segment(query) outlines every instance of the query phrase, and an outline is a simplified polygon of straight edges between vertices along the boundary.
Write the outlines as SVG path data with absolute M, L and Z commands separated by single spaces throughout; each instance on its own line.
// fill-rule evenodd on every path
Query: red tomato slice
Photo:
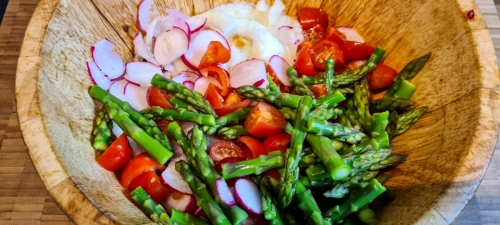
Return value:
M 243 151 L 234 143 L 230 141 L 219 141 L 212 146 L 209 153 L 210 157 L 214 162 L 215 164 L 219 164 L 222 159 L 230 157 L 234 157 L 245 158 L 245 155 Z
M 226 48 L 218 41 L 211 41 L 208 46 L 207 50 L 201 59 L 200 63 L 199 68 L 202 68 L 210 66 L 218 66 L 216 65 L 223 63 L 227 63 L 230 59 L 230 55 L 231 57 L 230 51 Z
M 210 83 L 206 91 L 204 96 L 207 101 L 211 104 L 214 109 L 218 109 L 223 107 L 223 104 L 219 98 L 217 90 L 215 86 L 211 83 Z
M 144 152 L 134 157 L 125 167 L 125 168 L 122 173 L 121 180 L 122 186 L 128 190 L 129 186 L 133 179 L 145 172 L 151 171 L 155 171 L 157 169 L 161 167 L 161 166 L 155 159 L 151 157 L 148 153 Z
M 150 106 L 158 106 L 164 108 L 173 108 L 169 101 L 173 95 L 164 90 L 161 90 L 154 86 L 152 86 L 148 88 L 146 95 L 147 101 Z
M 257 139 L 250 136 L 242 136 L 237 139 L 237 143 L 241 143 L 247 146 L 251 153 L 252 158 L 256 158 L 261 155 L 263 155 L 267 152 L 265 152 L 263 144 L 258 140 Z
M 326 40 L 322 40 L 314 45 L 309 52 L 310 56 L 315 67 L 321 70 L 324 70 L 326 66 L 326 61 L 329 59 L 335 59 L 335 67 L 338 68 L 342 67 L 344 64 L 344 56 L 342 51 L 338 44 L 332 41 Z
M 279 150 L 284 153 L 286 153 L 288 147 L 291 141 L 291 135 L 286 132 L 281 132 L 276 134 L 275 134 L 266 138 L 263 142 L 263 145 L 266 152 L 266 154 L 274 151 Z
M 270 169 L 272 170 L 267 170 L 265 173 L 266 175 L 271 177 L 279 181 L 281 176 L 280 176 L 279 172 L 275 169 Z
M 346 39 L 345 35 L 341 33 L 334 27 L 329 27 L 326 33 L 326 40 L 332 41 L 336 43 L 340 46 L 341 46 L 344 44 L 344 40 Z
M 274 107 L 266 103 L 260 102 L 249 112 L 244 122 L 244 127 L 246 131 L 254 136 L 259 137 L 267 137 L 271 135 L 275 134 L 281 131 L 286 126 L 286 121 L 283 115 Z
M 342 51 L 343 51 L 345 60 L 357 60 L 364 59 L 368 57 L 373 53 L 375 48 L 365 43 L 356 42 L 352 41 L 344 41 L 344 43 L 341 47 Z
M 310 43 L 304 43 L 302 47 L 297 54 L 297 58 L 294 66 L 297 71 L 299 76 L 305 75 L 310 76 L 314 76 L 318 75 L 314 67 L 309 51 L 311 47 Z
M 317 85 L 313 85 L 309 86 L 309 89 L 312 91 L 316 98 L 319 98 L 328 95 L 328 92 L 325 85 L 323 84 L 315 84 Z
M 376 68 L 367 75 L 367 79 L 371 90 L 385 88 L 390 86 L 397 75 L 397 71 L 390 67 L 381 63 L 376 66 Z
M 224 104 L 224 106 L 215 110 L 218 116 L 223 116 L 227 114 L 231 113 L 241 108 L 248 108 L 252 102 L 252 100 L 251 99 L 247 99 L 240 102 L 241 103 L 233 104 Z
M 227 95 L 225 99 L 224 103 L 229 105 L 233 104 L 237 104 L 241 102 L 242 101 L 241 97 L 235 92 L 233 91 Z
M 161 180 L 158 176 L 154 171 L 149 171 L 144 173 L 143 173 L 138 176 L 130 182 L 129 190 L 134 190 L 138 187 L 141 186 L 151 197 L 154 201 L 158 203 L 162 202 L 167 198 L 170 191 L 169 189 L 162 185 Z
M 325 35 L 325 30 L 321 25 L 317 25 L 307 30 L 303 30 L 304 40 L 304 41 L 308 41 L 312 43 L 316 43 L 321 40 L 324 39 Z
M 221 68 L 217 66 L 210 66 L 206 67 L 200 68 L 200 72 L 202 73 L 206 72 L 207 73 L 211 76 L 215 77 L 221 84 L 222 85 L 222 89 L 220 93 L 222 96 L 226 96 L 228 94 L 229 90 L 229 82 L 227 73 Z
M 278 77 L 275 72 L 271 67 L 272 66 L 268 65 L 266 67 L 266 71 L 271 77 L 273 81 L 277 84 L 280 89 L 281 92 L 284 93 L 289 93 L 291 92 L 290 87 L 285 86 Z
M 114 172 L 123 169 L 132 157 L 132 153 L 130 148 L 128 144 L 128 140 L 126 135 L 122 134 L 114 141 L 98 159 L 97 162 L 106 170 Z
M 328 15 L 322 9 L 318 8 L 309 7 L 305 7 L 300 9 L 297 14 L 298 20 L 304 30 L 309 29 L 317 25 L 321 25 L 325 30 L 328 26 Z

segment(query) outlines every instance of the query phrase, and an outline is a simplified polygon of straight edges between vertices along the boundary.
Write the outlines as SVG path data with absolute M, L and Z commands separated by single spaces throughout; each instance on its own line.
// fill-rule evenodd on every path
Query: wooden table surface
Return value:
M 0 27 L 0 224 L 71 224 L 70 220 L 51 198 L 38 175 L 29 157 L 18 123 L 15 103 L 14 84 L 19 53 L 26 28 L 39 0 L 9 0 L 6 12 Z M 489 224 L 500 224 L 500 144 L 498 144 L 492 160 L 481 184 L 475 194 L 461 214 L 453 224 Z M 500 56 L 500 23 L 496 9 L 500 9 L 500 0 L 476 0 L 490 31 L 498 57 Z

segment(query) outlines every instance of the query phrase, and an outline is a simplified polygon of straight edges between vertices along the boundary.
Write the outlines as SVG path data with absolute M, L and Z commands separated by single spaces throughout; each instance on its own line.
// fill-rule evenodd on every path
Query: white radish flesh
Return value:
M 196 69 L 199 66 L 201 59 L 207 50 L 208 46 L 211 41 L 218 41 L 225 47 L 230 50 L 229 44 L 222 34 L 216 31 L 212 30 L 201 30 L 198 34 L 189 44 L 189 49 L 183 54 L 182 58 L 184 62 L 188 67 Z
M 261 80 L 267 80 L 267 74 L 264 62 L 260 60 L 256 59 L 250 59 L 252 60 L 247 60 L 240 63 L 233 67 L 230 71 L 230 78 L 229 76 L 230 87 L 237 88 L 244 85 L 253 85 L 257 82 Z
M 189 37 L 191 32 L 190 29 L 189 24 L 188 26 L 187 21 L 189 18 L 190 17 L 176 10 L 172 9 L 166 9 L 167 14 L 168 12 L 168 17 L 170 18 L 172 26 L 174 27 L 178 27 L 182 29 L 188 34 L 188 39 Z
M 129 145 L 132 150 L 132 155 L 135 156 L 136 156 L 146 151 L 137 143 L 131 138 L 127 136 L 128 141 Z
M 165 183 L 177 191 L 182 193 L 185 194 L 191 194 L 193 193 L 186 181 L 183 179 L 180 173 L 176 171 L 175 166 L 175 162 L 171 161 L 170 161 L 166 169 L 162 172 L 161 176 L 164 182 Z
M 141 87 L 133 83 L 129 83 L 126 85 L 125 90 L 125 95 L 127 99 L 127 100 L 135 109 L 139 111 L 149 107 L 146 96 L 147 91 L 148 87 Z
M 89 75 L 93 83 L 97 85 L 102 88 L 102 89 L 107 90 L 110 88 L 111 84 L 111 82 L 105 75 L 97 66 L 94 61 L 90 60 L 88 60 L 86 64 L 87 64 L 87 67 Z
M 255 10 L 256 9 L 260 11 L 265 12 L 269 9 L 269 7 L 266 2 L 265 0 L 259 0 L 256 4 Z
M 112 126 L 111 130 L 113 134 L 114 135 L 116 136 L 114 137 L 119 137 L 120 135 L 124 133 L 122 129 L 113 121 L 112 122 Z
M 284 85 L 289 87 L 292 86 L 291 82 L 288 76 L 287 75 L 287 70 L 290 66 L 284 59 L 277 55 L 273 55 L 275 56 L 272 56 L 269 62 L 269 64 L 275 73 L 276 75 L 283 84 Z
M 151 81 L 152 77 L 156 74 L 162 74 L 162 69 L 150 63 L 146 62 L 131 62 L 126 65 L 126 69 L 127 73 L 125 74 L 125 78 L 128 80 L 138 84 L 142 87 L 147 87 L 151 86 Z
M 194 90 L 204 95 L 210 83 L 216 86 L 217 87 L 222 89 L 222 85 L 213 77 L 200 77 L 199 80 L 198 78 L 194 84 Z
M 245 209 L 255 214 L 259 215 L 263 213 L 260 195 L 259 190 L 255 183 L 249 179 L 241 178 L 235 182 L 235 186 L 234 188 L 237 202 Z
M 200 75 L 194 72 L 190 71 L 184 71 L 182 72 L 176 76 L 172 78 L 172 80 L 178 83 L 182 84 L 186 82 L 190 82 L 194 84 L 200 77 Z
M 112 83 L 109 89 L 110 94 L 111 94 L 119 99 L 123 101 L 127 101 L 127 99 L 125 95 L 125 86 L 126 86 L 128 82 L 124 79 L 119 79 L 121 80 L 117 80 Z
M 113 51 L 114 43 L 106 39 L 103 39 L 92 46 L 91 49 L 93 59 L 98 68 L 110 79 L 115 79 L 123 75 L 125 69 L 125 65 L 121 57 L 114 52 Z
M 183 55 L 188 49 L 189 43 L 187 34 L 180 28 L 175 27 L 165 32 L 158 36 L 155 42 L 154 51 L 154 56 L 158 63 L 163 66 L 167 65 L 171 63 L 176 59 Z
M 198 207 L 194 195 L 190 194 L 184 194 L 177 192 L 172 192 L 169 196 L 162 204 L 168 213 L 172 211 L 172 209 L 175 209 L 182 212 L 193 214 L 196 210 Z
M 158 64 L 154 58 L 153 53 L 152 55 L 151 49 L 147 46 L 141 33 L 139 33 L 134 37 L 133 41 L 135 52 L 137 55 L 151 63 L 155 65 L 159 65 Z
M 283 45 L 289 51 L 294 61 L 296 58 L 296 54 L 298 46 L 301 42 L 295 33 L 293 27 L 289 26 L 283 26 L 279 28 L 278 29 L 278 38 L 279 40 Z
M 363 43 L 365 42 L 363 38 L 361 36 L 354 28 L 350 27 L 337 27 L 337 31 L 345 35 L 347 41 L 353 41 Z
M 207 20 L 207 18 L 205 17 L 191 17 L 186 21 L 191 31 L 191 33 L 195 33 L 199 31 L 205 27 Z
M 221 178 L 220 178 L 215 181 L 218 196 L 219 196 L 223 203 L 227 205 L 228 206 L 234 206 L 236 203 L 236 201 L 234 197 L 225 180 Z
M 152 5 L 153 7 L 154 1 L 152 0 L 144 0 L 139 3 L 138 9 L 138 13 L 137 18 L 139 26 L 142 31 L 146 32 L 148 26 L 150 25 L 157 13 L 153 11 Z

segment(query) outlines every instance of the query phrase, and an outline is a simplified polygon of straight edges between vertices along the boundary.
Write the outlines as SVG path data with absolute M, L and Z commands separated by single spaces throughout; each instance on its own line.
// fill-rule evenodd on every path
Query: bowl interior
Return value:
M 361 1 L 352 0 L 322 1 L 285 0 L 286 12 L 294 16 L 297 9 L 306 6 L 320 7 L 329 13 L 331 25 L 354 27 L 368 42 L 385 48 L 387 52 L 384 63 L 399 70 L 413 58 L 432 52 L 432 58 L 412 82 L 419 87 L 412 98 L 420 105 L 429 106 L 429 112 L 407 132 L 394 140 L 395 152 L 409 155 L 405 163 L 390 171 L 393 176 L 386 185 L 396 192 L 397 199 L 384 209 L 380 222 L 402 224 L 417 222 L 429 224 L 450 224 L 472 196 L 483 175 L 495 144 L 498 120 L 499 96 L 497 90 L 499 83 L 497 64 L 494 49 L 484 22 L 473 0 L 383 0 Z M 45 184 L 58 203 L 75 222 L 124 223 L 138 224 L 150 222 L 143 213 L 126 198 L 115 176 L 101 168 L 95 161 L 95 153 L 89 141 L 96 109 L 100 106 L 87 95 L 91 83 L 84 62 L 90 58 L 90 46 L 106 37 L 116 44 L 115 51 L 130 62 L 133 56 L 132 38 L 139 32 L 136 25 L 136 8 L 139 1 L 99 0 L 42 0 L 35 13 L 28 29 L 19 63 L 16 90 L 21 127 L 32 158 Z M 156 6 L 161 11 L 167 7 L 179 9 L 188 14 L 196 14 L 231 1 L 213 0 L 155 0 Z M 469 9 L 476 10 L 476 18 L 470 21 L 466 15 Z

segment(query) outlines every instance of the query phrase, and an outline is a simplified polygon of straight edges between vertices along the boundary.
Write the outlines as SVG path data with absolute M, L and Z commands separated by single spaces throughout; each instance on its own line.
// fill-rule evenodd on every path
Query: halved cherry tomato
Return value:
M 271 135 L 275 134 L 281 131 L 286 126 L 286 121 L 283 115 L 274 107 L 266 103 L 260 102 L 249 112 L 244 122 L 244 127 L 246 131 L 254 136 L 259 137 L 267 137 Z
M 317 85 L 313 85 L 309 86 L 309 89 L 312 91 L 316 98 L 319 98 L 328 95 L 328 92 L 325 85 L 323 84 L 315 84 Z
M 164 90 L 161 90 L 154 86 L 150 86 L 147 91 L 146 96 L 147 101 L 150 106 L 158 106 L 164 108 L 173 108 L 173 107 L 169 101 L 172 97 L 173 95 Z
M 227 63 L 230 59 L 231 54 L 229 50 L 218 41 L 211 41 L 208 46 L 206 51 L 201 59 L 200 63 L 199 68 L 202 68 L 210 66 L 216 66 L 223 63 Z
M 326 40 L 332 41 L 336 43 L 340 46 L 341 46 L 344 44 L 344 40 L 346 39 L 345 35 L 341 33 L 334 27 L 329 27 L 326 33 Z
M 128 144 L 128 140 L 126 135 L 122 134 L 114 141 L 98 159 L 97 162 L 106 170 L 114 172 L 120 170 L 126 166 L 126 165 L 132 157 L 132 153 L 130 148 Z
M 231 105 L 232 104 L 237 104 L 241 102 L 242 100 L 241 98 L 237 93 L 233 91 L 234 92 L 229 93 L 226 97 L 224 103 L 225 104 Z
M 249 136 L 242 136 L 237 139 L 237 143 L 241 143 L 247 146 L 250 151 L 252 156 L 251 158 L 257 158 L 257 157 L 266 153 L 263 145 L 260 141 L 253 137 Z
M 311 57 L 309 53 L 311 46 L 310 42 L 302 45 L 302 47 L 297 54 L 297 58 L 295 62 L 294 66 L 297 71 L 299 76 L 305 75 L 310 76 L 314 76 L 318 75 L 314 67 Z
M 122 173 L 121 179 L 121 183 L 124 188 L 128 189 L 130 184 L 134 178 L 135 179 L 138 176 L 145 172 L 151 171 L 155 171 L 162 166 L 153 158 L 146 152 L 145 152 L 133 157 L 126 166 Z
M 220 83 L 222 87 L 222 89 L 220 93 L 222 96 L 226 96 L 228 94 L 229 90 L 229 82 L 227 73 L 223 69 L 218 66 L 208 66 L 199 69 L 202 74 L 207 74 L 216 78 Z
M 315 25 L 315 26 L 307 30 L 303 30 L 304 40 L 304 41 L 308 41 L 312 43 L 316 43 L 321 40 L 324 39 L 325 35 L 325 29 L 320 25 Z
M 345 60 L 357 60 L 364 59 L 368 57 L 373 53 L 375 48 L 365 43 L 356 42 L 352 41 L 344 41 L 344 43 L 341 47 L 342 51 L 343 51 Z
M 220 163 L 221 160 L 228 157 L 236 157 L 245 158 L 245 155 L 243 151 L 234 143 L 230 141 L 219 141 L 212 146 L 209 153 L 210 157 L 214 162 L 216 164 Z
M 275 169 L 270 169 L 272 170 L 267 170 L 265 173 L 266 175 L 271 177 L 279 181 L 281 176 L 280 176 L 279 172 Z
M 309 29 L 315 26 L 316 25 L 321 25 L 325 30 L 328 26 L 328 15 L 322 9 L 318 8 L 309 7 L 305 7 L 300 9 L 297 14 L 298 20 L 304 30 Z
M 218 116 L 223 116 L 227 114 L 231 113 L 241 108 L 245 108 L 249 107 L 252 102 L 252 100 L 251 99 L 247 99 L 240 102 L 241 103 L 231 104 L 223 104 L 225 105 L 221 108 L 215 109 L 216 112 Z
M 286 153 L 288 147 L 291 141 L 291 135 L 286 132 L 281 132 L 276 134 L 275 134 L 268 137 L 263 141 L 263 145 L 266 152 L 267 153 L 274 151 L 279 150 L 284 153 Z
M 138 187 L 141 186 L 151 197 L 155 202 L 161 202 L 165 200 L 168 196 L 170 192 L 170 191 L 167 187 L 163 186 L 161 181 L 157 174 L 153 171 L 149 171 L 144 173 L 143 173 L 132 180 L 131 184 L 130 182 L 129 190 L 134 190 Z
M 270 75 L 272 79 L 278 86 L 279 87 L 281 92 L 284 93 L 290 93 L 290 87 L 285 86 L 278 77 L 275 72 L 271 67 L 272 66 L 268 65 L 266 67 L 266 72 Z
M 211 104 L 214 109 L 218 109 L 223 107 L 223 104 L 219 98 L 217 90 L 215 86 L 211 83 L 209 84 L 204 96 L 207 101 Z
M 380 89 L 388 87 L 391 85 L 394 79 L 397 75 L 397 71 L 390 67 L 381 63 L 376 66 L 376 68 L 367 75 L 367 79 L 369 84 L 369 88 L 373 90 L 376 89 Z
M 310 56 L 315 67 L 321 70 L 324 70 L 326 66 L 326 61 L 329 59 L 335 59 L 335 67 L 338 68 L 342 67 L 344 64 L 344 56 L 342 50 L 337 43 L 327 40 L 322 40 L 314 45 L 309 52 Z

